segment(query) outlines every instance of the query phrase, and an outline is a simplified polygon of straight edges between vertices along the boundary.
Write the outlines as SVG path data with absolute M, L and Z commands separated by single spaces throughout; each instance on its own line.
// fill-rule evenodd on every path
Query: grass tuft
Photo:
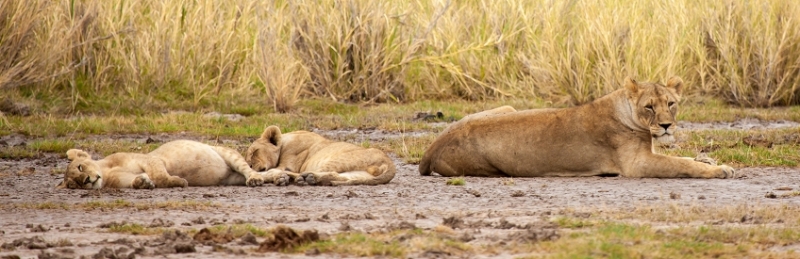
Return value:
M 462 177 L 454 177 L 456 178 L 451 178 L 446 181 L 446 183 L 447 185 L 462 186 L 466 185 L 466 180 Z

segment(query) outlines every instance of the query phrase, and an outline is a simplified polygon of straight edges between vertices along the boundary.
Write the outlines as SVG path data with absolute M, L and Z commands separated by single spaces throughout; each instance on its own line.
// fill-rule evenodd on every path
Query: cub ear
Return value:
M 90 158 L 90 155 L 87 153 L 81 150 L 77 149 L 71 149 L 66 152 L 68 159 L 73 160 L 77 159 L 78 158 L 82 158 L 87 159 L 85 158 Z
M 262 134 L 260 138 L 268 141 L 272 144 L 277 146 L 280 142 L 281 138 L 281 131 L 278 126 L 272 125 L 268 127 L 267 127 L 263 133 Z
M 630 77 L 626 77 L 624 85 L 625 89 L 627 90 L 630 95 L 638 93 L 639 89 L 638 83 L 633 79 Z
M 681 78 L 677 76 L 672 76 L 667 82 L 667 83 L 666 87 L 669 88 L 673 89 L 678 95 L 681 95 L 682 89 L 684 84 Z

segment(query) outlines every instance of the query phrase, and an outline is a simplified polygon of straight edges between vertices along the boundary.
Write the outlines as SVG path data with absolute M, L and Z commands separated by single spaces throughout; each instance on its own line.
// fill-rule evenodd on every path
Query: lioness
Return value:
M 682 158 L 662 155 L 653 153 L 653 140 L 664 142 L 674 141 L 677 107 L 683 85 L 681 78 L 675 77 L 669 79 L 666 86 L 656 83 L 640 83 L 628 78 L 624 87 L 585 105 L 561 109 L 539 109 L 519 111 L 503 107 L 469 116 L 446 129 L 425 152 L 419 167 L 420 175 L 430 175 L 433 171 L 444 176 L 506 176 L 517 177 L 618 175 L 629 177 L 644 177 L 667 178 L 677 177 L 726 178 L 734 176 L 734 169 L 725 165 L 717 166 Z
M 237 185 L 257 186 L 262 185 L 264 180 L 261 175 L 250 168 L 239 153 L 226 147 L 212 146 L 189 140 L 176 140 L 164 144 L 147 154 L 133 153 L 115 153 L 97 161 L 93 160 L 89 154 L 79 149 L 71 149 L 67 151 L 67 156 L 71 161 L 67 168 L 64 179 L 57 187 L 75 189 L 124 188 L 145 189 L 194 186 Z
M 375 185 L 388 183 L 392 180 L 396 172 L 395 165 L 385 153 L 373 148 L 364 148 L 350 143 L 333 141 L 314 133 L 306 131 L 298 131 L 282 134 L 279 128 L 273 125 L 266 128 L 260 137 L 251 144 L 246 153 L 245 159 L 252 168 L 258 171 L 263 171 L 269 169 L 265 174 L 266 181 L 281 185 L 287 185 L 293 181 L 298 184 L 321 185 Z

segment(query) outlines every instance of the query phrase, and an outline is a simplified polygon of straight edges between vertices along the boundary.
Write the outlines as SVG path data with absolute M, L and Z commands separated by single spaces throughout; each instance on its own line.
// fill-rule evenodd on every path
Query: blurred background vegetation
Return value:
M 38 111 L 53 114 L 93 113 L 122 114 L 169 110 L 218 110 L 232 112 L 290 111 L 303 99 L 324 99 L 350 103 L 411 102 L 423 100 L 532 100 L 560 105 L 578 105 L 615 90 L 627 75 L 642 81 L 663 81 L 673 75 L 681 76 L 687 83 L 686 95 L 694 100 L 717 99 L 742 107 L 764 107 L 800 104 L 800 0 L 655 1 L 623 0 L 586 1 L 518 0 L 486 1 L 355 1 L 155 0 L 126 1 L 122 0 L 1 0 L 0 5 L 0 98 L 25 103 Z

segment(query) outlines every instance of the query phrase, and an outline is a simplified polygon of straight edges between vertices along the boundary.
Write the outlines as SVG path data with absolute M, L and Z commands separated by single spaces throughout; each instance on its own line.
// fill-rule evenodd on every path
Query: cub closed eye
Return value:
M 651 110 L 653 110 L 653 106 L 651 105 L 647 105 L 646 104 L 645 109 L 653 111 Z
M 78 165 L 77 168 L 79 172 L 83 172 L 83 168 L 82 165 Z

